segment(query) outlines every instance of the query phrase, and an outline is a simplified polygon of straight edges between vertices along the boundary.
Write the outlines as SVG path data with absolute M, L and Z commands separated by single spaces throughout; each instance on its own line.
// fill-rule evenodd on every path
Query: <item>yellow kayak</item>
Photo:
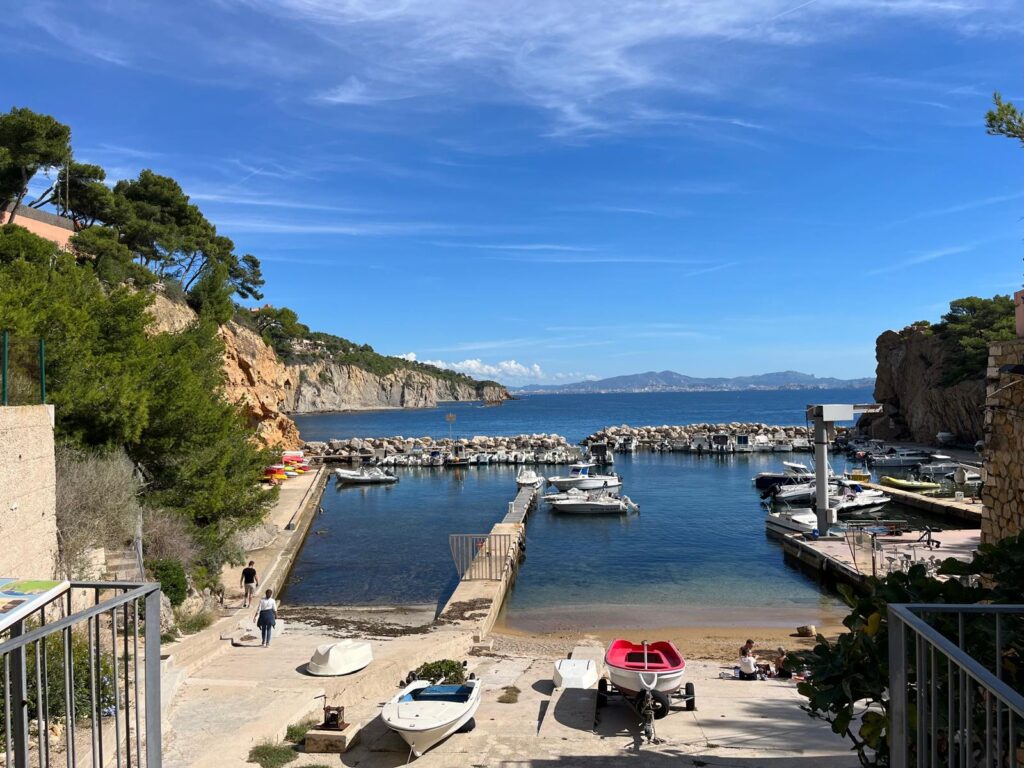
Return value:
M 879 480 L 882 485 L 902 490 L 920 493 L 932 493 L 941 489 L 940 483 L 904 479 L 888 476 L 884 476 Z

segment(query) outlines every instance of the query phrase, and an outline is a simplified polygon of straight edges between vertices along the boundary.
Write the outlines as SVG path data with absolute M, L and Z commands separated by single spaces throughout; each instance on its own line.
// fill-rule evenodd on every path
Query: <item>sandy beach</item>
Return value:
M 587 641 L 595 641 L 606 646 L 612 639 L 623 637 L 635 640 L 670 640 L 678 646 L 686 658 L 715 661 L 731 667 L 738 656 L 739 647 L 749 638 L 755 641 L 755 651 L 760 658 L 774 659 L 776 649 L 782 647 L 790 651 L 812 648 L 815 639 L 796 636 L 795 630 L 776 627 L 680 627 L 638 631 L 634 629 L 605 629 L 586 631 L 566 631 L 546 634 L 519 632 L 502 626 L 495 628 L 490 637 L 494 639 L 494 651 L 498 653 L 539 657 L 564 657 L 577 645 Z M 846 629 L 838 622 L 817 627 L 817 631 L 827 637 L 833 637 Z

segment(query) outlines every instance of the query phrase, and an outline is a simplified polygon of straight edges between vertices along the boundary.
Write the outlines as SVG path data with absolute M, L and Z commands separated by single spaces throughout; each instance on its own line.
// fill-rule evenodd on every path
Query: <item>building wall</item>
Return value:
M 74 234 L 74 224 L 69 220 L 53 214 L 21 206 L 15 216 L 14 223 L 41 237 L 56 243 L 61 248 L 67 251 L 70 237 Z M 0 210 L 0 225 L 8 223 L 11 215 L 9 210 Z
M 32 406 L 0 407 L 0 531 L 0 576 L 24 578 L 48 578 L 55 576 L 57 550 L 55 458 L 54 453 L 54 406 L 37 405 Z
M 993 542 L 1024 530 L 1024 376 L 998 373 L 999 366 L 1010 364 L 1024 364 L 1024 338 L 1011 341 L 994 343 L 990 346 L 987 376 L 987 392 L 985 408 L 985 480 L 982 493 L 984 506 L 982 524 L 982 542 Z

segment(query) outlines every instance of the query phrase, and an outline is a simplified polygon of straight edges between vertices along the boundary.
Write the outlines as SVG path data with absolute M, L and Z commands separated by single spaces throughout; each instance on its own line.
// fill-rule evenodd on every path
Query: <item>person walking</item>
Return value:
M 273 628 L 276 624 L 277 605 L 276 600 L 272 598 L 273 593 L 271 589 L 267 589 L 264 598 L 259 600 L 257 611 L 254 617 L 257 626 L 261 631 L 262 640 L 261 647 L 269 647 Z
M 257 572 L 254 566 L 254 561 L 250 560 L 247 567 L 243 569 L 240 580 L 240 585 L 243 590 L 243 608 L 248 608 L 258 586 L 259 582 Z

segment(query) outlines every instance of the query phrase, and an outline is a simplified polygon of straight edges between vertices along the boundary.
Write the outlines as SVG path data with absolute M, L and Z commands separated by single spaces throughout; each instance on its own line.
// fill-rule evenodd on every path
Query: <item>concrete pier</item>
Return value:
M 972 499 L 966 496 L 962 502 L 949 498 L 943 498 L 928 496 L 875 483 L 861 482 L 862 487 L 883 491 L 896 502 L 924 511 L 934 516 L 961 521 L 965 521 L 980 525 L 982 517 L 982 503 L 980 497 Z
M 814 573 L 826 583 L 844 583 L 857 588 L 863 587 L 867 579 L 874 575 L 881 578 L 887 575 L 891 563 L 904 562 L 926 562 L 931 558 L 940 561 L 950 557 L 965 561 L 971 560 L 980 543 L 980 529 L 939 531 L 932 534 L 932 539 L 940 543 L 939 547 L 930 548 L 919 540 L 919 534 L 915 532 L 901 536 L 877 536 L 873 541 L 882 548 L 872 558 L 870 549 L 852 547 L 846 538 L 832 537 L 806 541 L 798 533 L 782 537 L 782 546 L 787 558 Z

